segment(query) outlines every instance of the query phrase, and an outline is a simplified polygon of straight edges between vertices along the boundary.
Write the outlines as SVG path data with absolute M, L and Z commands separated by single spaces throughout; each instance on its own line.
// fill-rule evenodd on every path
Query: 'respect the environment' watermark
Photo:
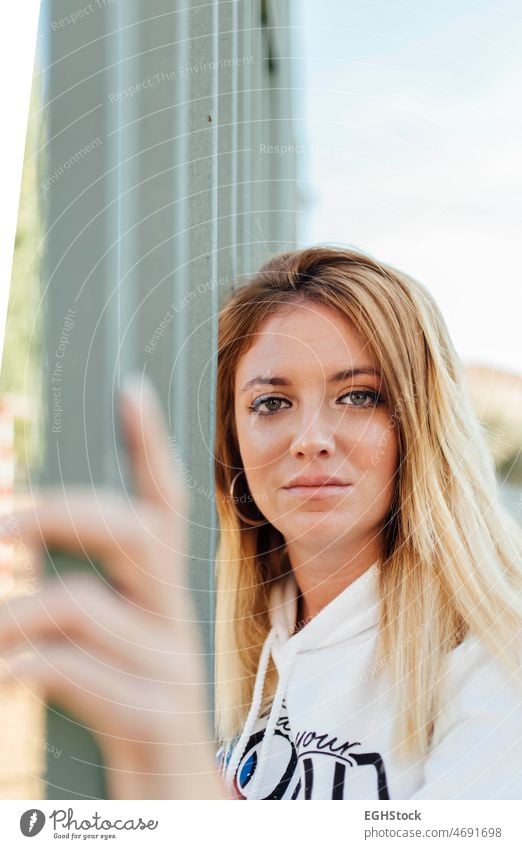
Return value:
M 155 73 L 117 91 L 108 94 L 108 99 L 112 104 L 128 98 L 132 99 L 138 94 L 144 92 L 164 83 L 172 81 L 180 77 L 190 77 L 202 73 L 253 64 L 255 57 L 251 56 L 233 57 L 186 66 L 179 66 L 175 69 Z
M 75 164 L 84 159 L 87 155 L 104 144 L 100 137 L 95 137 L 78 150 L 60 165 L 42 182 L 40 186 L 25 202 L 19 213 L 19 220 L 23 220 L 29 211 L 35 208 L 39 202 L 54 184 L 58 182 Z
M 79 8 L 59 19 L 50 22 L 51 30 L 58 31 L 68 26 L 76 24 L 79 21 L 98 11 L 109 7 L 115 4 L 118 0 L 95 0 Z

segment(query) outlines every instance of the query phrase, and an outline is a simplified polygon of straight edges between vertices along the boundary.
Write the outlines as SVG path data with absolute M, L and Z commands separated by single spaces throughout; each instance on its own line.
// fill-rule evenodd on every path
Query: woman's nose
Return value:
M 330 455 L 334 453 L 335 447 L 335 435 L 332 426 L 318 412 L 316 407 L 310 416 L 304 417 L 299 424 L 299 427 L 293 435 L 290 450 L 293 456 L 300 456 L 310 458 L 319 455 Z

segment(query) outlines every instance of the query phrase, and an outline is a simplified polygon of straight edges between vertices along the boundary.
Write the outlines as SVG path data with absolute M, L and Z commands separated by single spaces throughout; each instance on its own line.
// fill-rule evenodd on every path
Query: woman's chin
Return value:
M 291 541 L 307 543 L 309 542 L 334 543 L 350 534 L 351 529 L 357 524 L 352 517 L 338 514 L 334 515 L 330 512 L 313 510 L 294 515 L 291 518 L 287 516 L 284 522 L 284 528 L 280 527 L 281 531 L 287 542 Z

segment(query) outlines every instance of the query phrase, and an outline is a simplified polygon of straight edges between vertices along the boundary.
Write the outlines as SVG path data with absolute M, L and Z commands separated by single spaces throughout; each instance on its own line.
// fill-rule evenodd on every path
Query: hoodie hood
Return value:
M 255 798 L 255 789 L 262 783 L 265 757 L 270 745 L 282 707 L 293 662 L 298 654 L 330 647 L 342 643 L 360 642 L 368 638 L 377 625 L 379 617 L 379 603 L 377 589 L 380 564 L 376 561 L 295 634 L 299 590 L 292 571 L 273 586 L 269 596 L 269 618 L 271 626 L 260 656 L 251 707 L 242 732 L 228 761 L 225 773 L 226 780 L 232 784 L 237 767 L 250 738 L 259 715 L 268 665 L 272 657 L 278 672 L 278 682 L 267 723 L 260 756 L 260 764 L 253 779 L 252 792 Z
M 368 636 L 367 632 L 379 622 L 379 603 L 377 595 L 379 564 L 375 562 L 295 634 L 299 591 L 293 572 L 274 585 L 269 597 L 269 617 L 281 654 L 291 652 L 330 647 L 341 642 L 364 639 Z

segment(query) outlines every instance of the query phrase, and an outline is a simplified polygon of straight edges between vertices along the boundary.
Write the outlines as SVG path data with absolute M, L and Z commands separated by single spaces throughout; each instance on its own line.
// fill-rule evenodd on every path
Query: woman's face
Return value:
M 395 424 L 378 368 L 367 344 L 351 322 L 335 309 L 309 301 L 277 307 L 255 336 L 252 346 L 239 360 L 235 381 L 235 413 L 240 452 L 250 491 L 260 511 L 283 535 L 287 543 L 301 544 L 308 549 L 354 540 L 375 544 L 393 498 L 398 460 L 398 442 Z

